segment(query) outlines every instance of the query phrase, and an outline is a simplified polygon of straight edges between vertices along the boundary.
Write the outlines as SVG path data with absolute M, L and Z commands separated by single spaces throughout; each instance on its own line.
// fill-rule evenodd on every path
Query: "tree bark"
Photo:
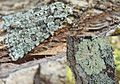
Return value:
M 43 59 L 36 60 L 21 64 L 22 65 L 12 64 L 14 63 L 9 64 L 11 63 L 1 64 L 0 67 L 0 84 L 65 84 L 66 82 L 66 60 L 65 53 L 62 53 L 52 57 L 48 57 Z
M 110 45 L 107 37 L 100 37 L 84 36 L 68 36 L 67 39 L 67 59 L 68 63 L 74 74 L 76 80 L 76 84 L 115 84 L 115 69 L 113 56 L 112 51 L 113 51 Z
M 15 61 L 19 59 L 24 57 L 27 54 L 34 48 L 44 41 L 44 40 L 49 38 L 50 36 L 54 35 L 55 31 L 57 31 L 62 28 L 63 29 L 64 28 L 63 25 L 66 27 L 70 26 L 71 27 L 67 29 L 74 30 L 75 30 L 75 33 L 88 34 L 93 34 L 99 36 L 106 36 L 110 35 L 115 31 L 119 31 L 120 23 L 120 11 L 119 13 L 120 8 L 119 6 L 120 4 L 117 4 L 118 0 L 103 0 L 105 1 L 96 0 L 92 2 L 91 2 L 84 0 L 80 1 L 76 0 L 72 1 L 73 0 L 64 0 L 60 2 L 58 2 L 59 0 L 55 1 L 57 2 L 53 2 L 53 0 L 46 2 L 46 0 L 43 0 L 42 4 L 37 7 L 33 8 L 29 10 L 16 13 L 3 16 L 0 16 L 0 30 L 5 31 L 6 31 L 6 36 L 2 36 L 3 43 L 7 46 L 9 54 L 13 61 Z M 92 9 L 91 7 L 90 9 L 89 5 L 93 5 Z M 79 32 L 77 31 L 76 33 L 76 30 L 80 30 Z M 78 7 L 76 6 L 77 4 L 78 6 Z M 117 32 L 118 34 L 120 33 L 118 32 Z

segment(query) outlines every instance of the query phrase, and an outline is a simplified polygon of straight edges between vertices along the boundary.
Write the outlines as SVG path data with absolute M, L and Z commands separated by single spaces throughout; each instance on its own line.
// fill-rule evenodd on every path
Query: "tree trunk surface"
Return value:
M 66 61 L 67 61 L 72 70 L 76 79 L 76 84 L 115 84 L 115 70 L 114 61 L 112 53 L 112 49 L 108 41 L 108 38 L 104 37 L 100 37 L 82 36 L 74 37 L 76 36 L 69 36 L 67 39 L 67 60 L 65 59 L 66 54 L 55 57 L 40 59 L 38 61 L 31 58 L 42 58 L 43 53 L 41 45 L 46 50 L 50 45 L 54 45 L 58 42 L 63 42 L 62 40 L 58 41 L 58 37 L 64 36 L 65 39 L 69 32 L 64 30 L 74 30 L 75 34 L 90 35 L 105 36 L 114 35 L 120 34 L 119 30 L 120 24 L 120 0 L 95 0 L 91 3 L 92 0 L 32 0 L 34 1 L 28 0 L 11 0 L 13 1 L 5 0 L 1 0 L 0 5 L 1 9 L 0 10 L 0 41 L 9 47 L 5 50 L 0 48 L 0 84 L 66 84 L 65 80 L 67 71 L 66 73 L 65 65 Z M 24 61 L 24 57 L 31 62 L 29 62 L 24 64 L 14 65 L 12 61 L 18 60 L 16 61 L 19 63 L 18 59 L 23 58 L 21 61 Z M 53 36 L 57 38 L 57 42 L 56 41 L 51 44 L 50 36 L 54 40 Z M 32 55 L 28 54 L 31 50 L 35 54 L 37 50 L 37 55 Z M 54 56 L 50 55 L 50 51 L 46 51 L 44 54 L 45 57 L 47 52 L 49 56 Z M 48 9 L 54 9 L 55 6 L 55 10 L 53 12 Z M 10 66 L 8 62 L 12 63 L 12 67 Z M 64 34 L 60 31 L 67 32 Z M 6 39 L 5 41 L 5 36 L 3 36 L 7 34 Z M 56 49 L 51 51 L 58 51 Z M 90 5 L 94 5 L 91 8 Z M 41 49 L 42 53 L 39 53 Z M 3 65 L 7 65 L 4 68 Z M 5 1 L 7 3 L 5 6 Z M 60 32 L 58 36 L 58 34 L 59 30 Z M 35 47 L 39 45 L 36 49 Z M 32 63 L 30 60 L 32 59 Z M 19 38 L 22 37 L 22 39 Z M 2 56 L 1 54 L 2 51 Z M 9 53 L 9 58 L 8 56 Z
M 64 53 L 62 53 L 52 57 L 48 57 L 43 59 L 36 60 L 21 64 L 15 64 L 11 63 L 1 64 L 0 69 L 0 84 L 66 84 L 66 58 Z
M 113 51 L 109 43 L 109 39 L 106 37 L 100 37 L 84 36 L 68 36 L 67 39 L 67 59 L 68 63 L 74 74 L 76 80 L 76 84 L 115 84 L 115 71 L 114 60 L 112 52 Z

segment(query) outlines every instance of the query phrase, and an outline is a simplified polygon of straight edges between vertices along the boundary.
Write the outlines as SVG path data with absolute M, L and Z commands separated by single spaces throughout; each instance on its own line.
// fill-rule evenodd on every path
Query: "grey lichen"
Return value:
M 89 79 L 89 84 L 115 84 L 115 81 L 110 78 L 107 74 L 103 74 L 101 73 L 97 75 L 94 74 L 92 75 L 90 81 Z
M 88 36 L 80 36 L 76 35 L 78 36 L 68 36 L 67 39 L 67 59 L 70 66 L 74 74 L 76 80 L 76 84 L 115 84 L 115 72 L 114 63 L 113 59 L 114 59 L 112 54 L 112 50 L 111 46 L 109 42 L 109 38 L 108 37 L 104 37 Z
M 104 69 L 106 69 L 106 65 L 104 64 L 108 64 L 112 66 L 114 65 L 112 64 L 111 64 L 113 60 L 111 57 L 112 56 L 108 56 L 108 52 L 111 52 L 111 48 L 108 41 L 107 42 L 105 38 L 105 40 L 102 38 L 93 38 L 89 39 L 83 39 L 82 42 L 81 42 L 77 45 L 78 47 L 78 52 L 77 50 L 75 57 L 76 55 L 76 63 L 80 65 L 88 75 L 94 74 L 98 74 Z M 104 59 L 106 59 L 104 58 L 108 59 L 110 60 L 106 60 L 108 61 L 106 63 Z
M 99 45 L 98 43 L 99 46 L 101 55 L 100 55 L 102 59 L 104 59 L 105 64 L 110 66 L 114 68 L 114 64 L 113 53 L 112 55 L 113 50 L 111 46 L 110 45 L 109 39 L 107 38 L 104 39 L 100 38 L 98 39 Z M 108 55 L 108 53 L 109 53 L 109 54 Z
M 51 35 L 57 30 L 58 30 L 64 21 L 68 21 L 66 19 L 71 13 L 72 15 L 72 8 L 65 4 L 61 2 L 56 2 L 49 5 L 43 5 L 39 7 L 37 7 L 26 12 L 21 12 L 14 14 L 12 14 L 7 16 L 3 16 L 2 19 L 4 20 L 4 24 L 3 28 L 6 29 L 7 29 L 7 34 L 5 38 L 4 42 L 7 46 L 9 50 L 9 54 L 13 61 L 17 60 L 22 57 L 34 48 L 34 47 L 39 45 L 39 43 L 43 41 Z

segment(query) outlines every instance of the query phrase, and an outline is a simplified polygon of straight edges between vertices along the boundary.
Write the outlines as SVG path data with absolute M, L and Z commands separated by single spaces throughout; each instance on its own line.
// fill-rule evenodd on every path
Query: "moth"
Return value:
M 91 34 L 98 36 L 107 36 L 115 33 L 115 34 L 120 32 L 115 32 L 117 28 L 117 31 L 120 30 L 120 13 L 118 10 L 120 10 L 120 8 L 118 7 L 114 8 L 117 10 L 114 13 L 110 6 L 111 12 L 108 9 L 108 12 L 106 12 L 106 9 L 98 8 L 102 6 L 98 5 L 94 5 L 99 7 L 94 7 L 90 8 L 90 10 L 93 9 L 93 10 L 89 15 L 89 9 L 87 13 L 87 9 L 90 7 L 85 5 L 87 4 L 80 4 L 77 7 L 71 3 L 71 5 L 66 4 L 68 3 L 60 2 L 51 2 L 53 3 L 45 4 L 41 4 L 41 6 L 37 7 L 27 11 L 15 13 L 16 14 L 12 14 L 5 16 L 1 16 L 2 20 L 4 20 L 4 24 L 2 24 L 3 30 L 4 28 L 7 32 L 7 33 L 4 40 L 4 44 L 7 46 L 9 54 L 13 61 L 15 61 L 21 58 L 30 51 L 37 46 L 42 42 L 49 37 L 54 34 L 54 32 L 61 28 L 64 22 L 72 24 L 70 25 L 71 29 L 70 30 L 77 32 L 77 34 L 81 33 L 81 31 L 83 35 L 89 35 L 87 34 L 93 35 Z M 87 5 L 92 4 L 92 0 L 90 0 L 91 2 Z M 74 18 L 71 18 L 71 16 L 74 16 Z M 95 3 L 98 4 L 100 3 Z M 0 26 L 1 28 L 1 24 Z
M 58 30 L 63 23 L 65 21 L 66 21 L 67 16 L 68 16 L 73 13 L 71 7 L 61 2 L 54 2 L 54 3 L 47 5 L 42 5 L 39 7 L 34 8 L 26 12 L 20 12 L 13 14 L 5 16 L 4 16 L 1 18 L 5 21 L 4 22 L 3 28 L 6 29 L 7 33 L 4 40 L 4 44 L 6 45 L 8 49 L 9 55 L 12 59 L 14 61 L 15 61 L 21 58 L 30 51 L 36 46 L 37 46 L 51 35 L 53 35 L 56 30 Z

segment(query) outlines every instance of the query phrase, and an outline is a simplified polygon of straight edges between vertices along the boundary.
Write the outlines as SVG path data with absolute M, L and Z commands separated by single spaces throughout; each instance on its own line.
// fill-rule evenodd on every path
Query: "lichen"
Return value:
M 113 50 L 111 46 L 108 38 L 106 37 L 107 38 L 102 39 L 104 38 L 99 38 L 98 40 L 100 49 L 101 55 L 100 55 L 102 59 L 104 59 L 105 64 L 108 65 L 109 65 L 114 68 L 114 64 L 113 53 L 112 54 Z M 109 53 L 109 54 L 108 55 L 108 53 Z
M 72 8 L 65 4 L 61 2 L 56 2 L 49 5 L 43 5 L 39 7 L 32 9 L 26 12 L 21 12 L 14 14 L 12 14 L 7 16 L 3 16 L 4 23 L 3 28 L 6 29 L 7 29 L 7 34 L 5 38 L 4 42 L 7 46 L 9 51 L 10 58 L 11 57 L 14 61 L 19 59 L 20 58 L 21 58 L 26 54 L 32 49 L 51 35 L 53 35 L 54 32 L 59 29 L 63 22 L 66 21 L 67 15 L 68 17 L 71 13 L 72 15 Z
M 108 64 L 112 66 L 113 66 L 113 60 L 111 56 L 111 54 L 109 57 L 108 52 L 112 53 L 111 50 L 111 48 L 107 40 L 106 42 L 106 39 L 100 38 L 92 38 L 90 39 L 83 39 L 80 43 L 76 44 L 78 45 L 78 52 L 77 50 L 75 57 L 76 55 L 76 63 L 80 65 L 88 75 L 94 74 L 98 74 L 104 69 L 106 69 L 106 65 L 104 64 Z M 106 58 L 107 61 L 103 60 Z M 108 59 L 110 60 L 107 60 Z
M 115 81 L 110 78 L 109 78 L 107 74 L 103 74 L 101 73 L 97 75 L 95 74 L 92 75 L 90 81 L 89 79 L 89 84 L 115 84 Z

